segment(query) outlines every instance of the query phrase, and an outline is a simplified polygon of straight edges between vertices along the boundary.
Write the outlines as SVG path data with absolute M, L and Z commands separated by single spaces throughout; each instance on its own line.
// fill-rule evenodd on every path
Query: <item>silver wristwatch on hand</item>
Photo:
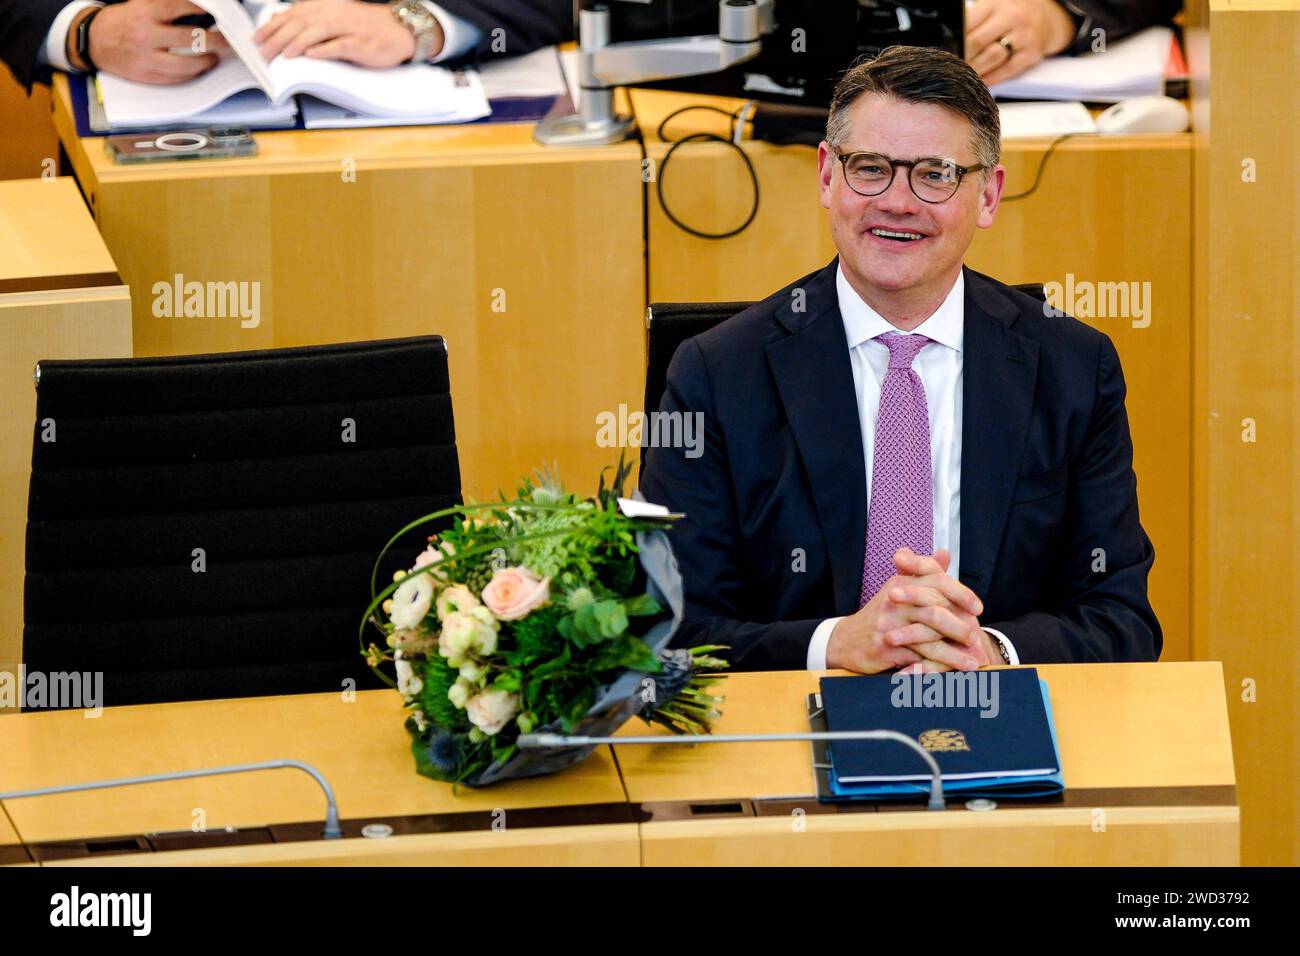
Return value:
M 394 0 L 388 5 L 396 19 L 409 29 L 415 35 L 416 45 L 411 62 L 422 62 L 428 60 L 433 51 L 432 47 L 440 32 L 439 22 L 432 12 L 418 0 Z

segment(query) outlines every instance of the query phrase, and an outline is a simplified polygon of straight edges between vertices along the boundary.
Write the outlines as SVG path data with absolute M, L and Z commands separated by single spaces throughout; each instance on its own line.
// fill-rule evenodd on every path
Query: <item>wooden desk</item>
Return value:
M 994 228 L 979 231 L 966 264 L 1007 283 L 1060 283 L 1063 290 L 1085 283 L 1149 283 L 1151 317 L 1081 319 L 1107 333 L 1116 345 L 1125 373 L 1142 520 L 1158 555 L 1150 579 L 1150 598 L 1165 632 L 1164 660 L 1190 659 L 1191 359 L 1191 134 L 1078 139 L 1064 142 L 1049 159 L 1037 194 L 1001 206 Z M 836 254 L 818 195 L 815 149 L 746 141 L 743 147 L 755 167 L 760 187 L 760 208 L 750 228 L 728 240 L 706 240 L 684 233 L 665 217 L 651 183 L 647 195 L 650 298 L 652 302 L 755 300 L 828 263 Z M 753 197 L 746 170 L 732 148 L 717 143 L 689 143 L 674 153 L 663 180 L 665 198 L 675 215 L 697 229 L 719 232 L 742 223 Z M 630 98 L 646 138 L 648 157 L 661 164 L 669 146 L 654 135 L 662 119 L 675 108 L 692 103 L 710 103 L 732 110 L 742 101 L 661 91 L 633 90 Z M 1028 189 L 1050 140 L 1009 140 L 1002 145 L 1008 195 Z M 726 134 L 726 118 L 698 110 L 675 119 L 666 131 L 672 139 L 699 129 Z
M 0 181 L 0 406 L 5 410 L 0 425 L 0 672 L 16 673 L 21 648 L 25 526 L 33 437 L 36 432 L 33 372 L 37 361 L 50 359 L 118 357 L 131 354 L 130 296 L 71 178 Z
M 351 703 L 334 694 L 194 702 L 106 709 L 99 718 L 87 719 L 79 710 L 0 716 L 0 791 L 277 759 L 298 759 L 315 766 L 334 787 L 346 834 L 353 836 L 367 823 L 387 818 L 398 834 L 385 839 L 317 840 L 326 805 L 320 788 L 302 771 L 278 770 L 7 801 L 3 807 L 26 844 L 190 831 L 200 818 L 215 840 L 226 825 L 267 832 L 265 843 L 179 850 L 163 853 L 122 853 L 118 843 L 91 843 L 66 862 L 75 866 L 98 860 L 124 865 L 353 863 L 357 864 L 637 864 L 636 823 L 536 826 L 527 809 L 620 805 L 626 801 L 613 760 L 606 749 L 564 774 L 481 791 L 453 788 L 415 774 L 398 695 L 388 690 L 357 693 Z M 431 814 L 468 814 L 460 832 L 419 832 L 418 817 Z M 288 842 L 294 827 L 276 830 L 276 824 L 307 824 L 305 842 Z
M 690 813 L 675 807 L 642 826 L 643 862 L 647 865 L 926 865 L 1236 865 L 1238 861 L 1238 813 L 1221 666 L 1216 662 L 1155 664 L 1039 665 L 1040 675 L 1048 682 L 1067 789 L 1064 801 L 1039 805 L 1007 800 L 992 812 L 969 812 L 955 799 L 944 813 L 930 813 L 915 804 L 854 807 L 852 813 L 815 802 L 809 743 L 615 747 L 629 799 L 642 804 L 689 802 Z M 726 702 L 718 733 L 807 731 L 805 695 L 816 690 L 818 675 L 806 671 L 733 676 L 725 683 Z
M 440 333 L 447 338 L 464 490 L 477 498 L 493 497 L 544 463 L 556 461 L 570 488 L 593 492 L 600 468 L 616 463 L 619 451 L 596 445 L 597 414 L 635 404 L 644 387 L 644 259 L 640 151 L 634 143 L 592 150 L 547 149 L 532 142 L 532 123 L 360 130 L 256 133 L 260 155 L 247 159 L 118 166 L 108 157 L 101 138 L 76 136 L 65 76 L 54 84 L 54 123 L 105 240 L 133 294 L 135 355 L 202 353 Z M 188 282 L 246 282 L 260 291 L 261 322 L 245 329 L 239 317 L 173 318 L 155 316 L 155 282 L 171 283 L 178 273 Z
M 301 772 L 286 770 L 9 801 L 2 807 L 17 834 L 0 829 L 0 840 L 21 838 L 44 863 L 132 865 L 360 863 L 389 864 L 619 863 L 633 865 L 866 863 L 1231 865 L 1238 861 L 1238 816 L 1221 670 L 1217 663 L 1041 666 L 1040 672 L 1049 683 L 1067 786 L 1064 801 L 1008 802 L 990 813 L 968 812 L 958 800 L 940 815 L 916 806 L 824 805 L 815 802 L 807 743 L 616 748 L 617 764 L 607 747 L 564 774 L 460 793 L 414 774 L 400 722 L 400 705 L 392 691 L 364 692 L 351 704 L 332 694 L 112 708 L 90 721 L 75 711 L 1 717 L 0 790 L 283 758 L 301 759 L 320 769 L 336 790 L 348 840 L 318 840 L 324 798 Z M 728 679 L 722 732 L 807 730 L 804 696 L 818 684 L 815 673 L 737 674 Z M 123 852 L 177 831 L 187 839 L 198 810 L 214 844 L 226 824 L 244 828 L 245 845 Z M 361 825 L 381 820 L 398 828 L 388 839 L 357 839 Z M 645 732 L 635 721 L 624 732 Z

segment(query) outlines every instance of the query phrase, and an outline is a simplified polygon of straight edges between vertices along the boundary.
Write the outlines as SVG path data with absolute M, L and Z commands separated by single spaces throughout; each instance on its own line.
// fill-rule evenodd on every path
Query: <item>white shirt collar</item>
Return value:
M 846 334 L 847 347 L 851 350 L 885 332 L 902 332 L 868 305 L 850 285 L 843 271 L 842 264 L 837 264 L 836 286 L 839 306 Z M 959 352 L 963 349 L 964 315 L 964 269 L 959 272 L 952 288 L 937 309 L 909 334 L 920 334 Z

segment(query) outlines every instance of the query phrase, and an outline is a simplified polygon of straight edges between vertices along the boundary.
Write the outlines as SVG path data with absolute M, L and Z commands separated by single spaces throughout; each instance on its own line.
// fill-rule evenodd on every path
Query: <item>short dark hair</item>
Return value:
M 958 113 L 968 119 L 972 127 L 972 147 L 978 162 L 991 169 L 1000 159 L 1000 120 L 998 108 L 987 86 L 965 60 L 944 50 L 910 46 L 892 46 L 874 58 L 859 62 L 848 70 L 836 85 L 828 115 L 826 139 L 833 146 L 839 146 L 846 134 L 848 108 L 862 95 L 868 93 L 891 97 L 904 102 L 937 104 Z

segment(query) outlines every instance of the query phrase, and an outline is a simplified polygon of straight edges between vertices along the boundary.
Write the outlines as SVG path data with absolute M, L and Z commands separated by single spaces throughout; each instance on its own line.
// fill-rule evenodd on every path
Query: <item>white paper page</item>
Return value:
M 1170 54 L 1172 31 L 1166 27 L 1153 27 L 1109 45 L 1104 53 L 1089 53 L 1076 56 L 1057 56 L 1044 60 L 1016 78 L 994 85 L 991 90 L 995 96 L 1026 99 L 1077 100 L 1100 102 L 1113 102 L 1139 95 L 1160 95 L 1163 91 L 1164 77 Z
M 1096 133 L 1095 121 L 1082 102 L 1023 102 L 999 104 L 1002 140 L 1036 137 L 1054 137 L 1070 133 Z
M 242 91 L 260 89 L 256 78 L 238 58 L 229 55 L 207 73 L 181 84 L 165 85 L 138 83 L 107 73 L 100 73 L 98 77 L 105 117 L 112 128 L 133 127 L 137 128 L 187 121 L 199 114 L 212 109 L 228 98 Z
M 387 69 L 370 69 L 339 61 L 277 55 L 268 65 L 253 43 L 254 23 L 236 0 L 197 0 L 198 4 L 212 12 L 227 39 L 255 73 L 265 70 L 265 87 L 275 103 L 300 93 L 308 93 L 358 113 L 384 117 L 451 117 L 440 121 L 461 121 L 489 115 L 490 109 L 476 73 L 471 70 L 453 72 L 430 64 L 409 64 Z M 268 3 L 257 12 L 255 23 L 259 27 L 290 5 L 281 3 Z
M 480 118 L 480 114 L 474 113 L 463 115 L 448 114 L 428 116 L 379 117 L 357 112 L 323 100 L 309 94 L 302 94 L 301 103 L 304 128 L 312 129 L 361 128 L 383 126 L 401 126 L 434 125 L 467 122 Z
M 277 96 L 270 81 L 267 61 L 261 55 L 253 38 L 256 29 L 252 14 L 236 0 L 193 0 L 196 4 L 212 14 L 218 28 L 239 58 L 245 63 L 248 69 L 271 98 L 277 102 L 283 102 L 283 98 Z M 259 24 L 269 18 L 270 12 L 265 10 L 258 20 Z M 273 8 L 287 6 L 283 4 L 272 4 Z
M 508 57 L 485 62 L 479 69 L 486 97 L 492 99 L 560 96 L 567 91 L 556 48 L 552 45 L 518 57 Z

